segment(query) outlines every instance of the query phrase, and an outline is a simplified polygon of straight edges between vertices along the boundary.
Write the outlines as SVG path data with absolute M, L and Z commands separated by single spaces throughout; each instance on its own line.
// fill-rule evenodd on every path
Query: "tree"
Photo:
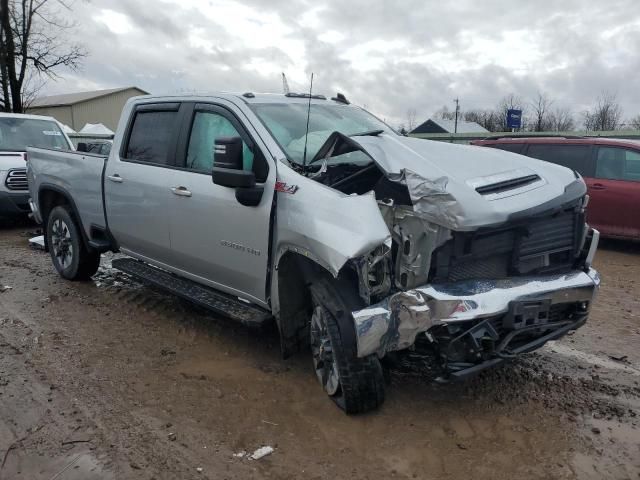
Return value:
M 599 97 L 595 106 L 590 110 L 583 112 L 585 129 L 595 131 L 608 131 L 615 130 L 621 126 L 623 113 L 621 107 L 617 101 L 615 94 L 608 92 L 603 92 Z
M 56 69 L 63 67 L 77 69 L 86 53 L 79 45 L 68 43 L 61 34 L 74 26 L 59 14 L 60 9 L 70 9 L 65 0 L 0 0 L 0 83 L 2 94 L 0 101 L 0 108 L 5 111 L 21 113 L 43 84 L 45 78 L 56 78 Z
M 433 118 L 435 119 L 448 120 L 452 120 L 452 122 L 455 118 L 455 111 L 450 111 L 446 105 L 442 107 L 434 113 Z
M 572 112 L 568 108 L 558 107 L 549 113 L 549 122 L 550 130 L 562 132 L 567 131 L 571 131 L 575 129 L 575 123 Z
M 553 103 L 545 93 L 538 92 L 537 96 L 530 102 L 531 110 L 532 108 L 532 121 L 531 130 L 536 132 L 547 131 L 552 129 L 550 114 L 550 108 Z
M 522 110 L 522 124 L 521 129 L 525 129 L 524 113 L 525 115 L 524 103 L 522 99 L 518 96 L 512 93 L 502 98 L 498 104 L 496 110 L 496 114 L 500 115 L 500 131 L 509 131 L 509 128 L 507 124 L 507 111 L 511 109 Z
M 491 132 L 497 132 L 501 130 L 503 121 L 499 114 L 492 110 L 485 110 L 479 109 L 477 110 L 470 110 L 463 113 L 462 118 L 468 122 L 475 122 Z
M 629 120 L 628 124 L 632 127 L 630 128 L 632 128 L 636 130 L 640 130 L 640 114 Z
M 407 120 L 406 124 L 408 132 L 412 131 L 417 127 L 416 120 L 417 113 L 415 109 L 408 109 L 407 112 Z

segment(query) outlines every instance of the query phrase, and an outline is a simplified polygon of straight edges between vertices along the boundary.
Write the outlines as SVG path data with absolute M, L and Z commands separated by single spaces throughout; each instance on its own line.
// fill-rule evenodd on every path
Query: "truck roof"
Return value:
M 29 114 L 9 113 L 0 113 L 0 118 L 21 118 L 39 120 L 46 120 L 53 121 L 58 123 L 56 119 L 50 116 L 34 115 Z
M 633 148 L 640 148 L 640 140 L 634 139 L 599 137 L 601 136 L 580 137 L 550 136 L 546 137 L 538 136 L 533 137 L 489 137 L 482 140 L 475 140 L 470 143 L 473 145 L 489 145 L 512 144 L 575 144 L 597 145 L 626 146 Z
M 242 93 L 234 92 L 199 92 L 185 95 L 149 95 L 133 97 L 136 101 L 143 100 L 166 100 L 171 99 L 176 101 L 203 98 L 210 98 L 225 99 L 234 102 L 240 100 L 247 104 L 262 103 L 298 103 L 307 104 L 309 101 L 309 93 L 293 93 L 288 94 L 278 93 L 262 93 L 246 92 Z M 344 102 L 337 97 L 331 98 L 318 94 L 314 93 L 311 98 L 312 103 L 317 104 L 324 104 L 328 103 L 344 105 L 348 103 L 345 98 Z

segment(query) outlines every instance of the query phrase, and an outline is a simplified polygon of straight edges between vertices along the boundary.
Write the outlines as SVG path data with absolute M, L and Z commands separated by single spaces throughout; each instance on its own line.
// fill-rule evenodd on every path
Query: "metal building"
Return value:
M 78 132 L 87 123 L 101 123 L 110 129 L 115 131 L 122 110 L 127 100 L 132 97 L 149 94 L 136 86 L 110 89 L 42 97 L 35 99 L 26 112 L 30 114 L 51 116 Z

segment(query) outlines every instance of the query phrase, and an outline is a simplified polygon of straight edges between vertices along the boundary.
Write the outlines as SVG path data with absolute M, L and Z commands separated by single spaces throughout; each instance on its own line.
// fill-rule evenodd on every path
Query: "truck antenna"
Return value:
M 308 106 L 307 117 L 306 128 L 304 148 L 303 159 L 303 173 L 306 168 L 307 148 L 307 144 L 309 129 L 310 112 L 312 95 L 313 81 L 314 73 L 313 75 L 313 71 L 311 74 L 310 87 L 308 99 Z

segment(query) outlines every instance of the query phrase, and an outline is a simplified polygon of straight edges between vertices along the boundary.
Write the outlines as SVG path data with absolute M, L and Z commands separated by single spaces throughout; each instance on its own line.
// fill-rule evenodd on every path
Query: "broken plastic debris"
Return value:
M 258 460 L 274 452 L 274 448 L 270 446 L 263 446 L 254 451 L 250 458 L 254 460 Z
M 0 286 L 0 293 L 2 293 L 8 290 L 11 290 L 12 288 L 11 286 L 5 285 L 4 286 Z
M 202 473 L 203 472 L 203 468 L 201 467 L 197 467 L 196 470 L 198 473 Z
M 242 450 L 238 452 L 233 454 L 233 457 L 240 458 L 246 457 L 247 453 L 245 450 Z
M 29 245 L 33 248 L 43 250 L 45 249 L 44 235 L 39 235 L 41 236 L 36 236 L 29 239 Z

